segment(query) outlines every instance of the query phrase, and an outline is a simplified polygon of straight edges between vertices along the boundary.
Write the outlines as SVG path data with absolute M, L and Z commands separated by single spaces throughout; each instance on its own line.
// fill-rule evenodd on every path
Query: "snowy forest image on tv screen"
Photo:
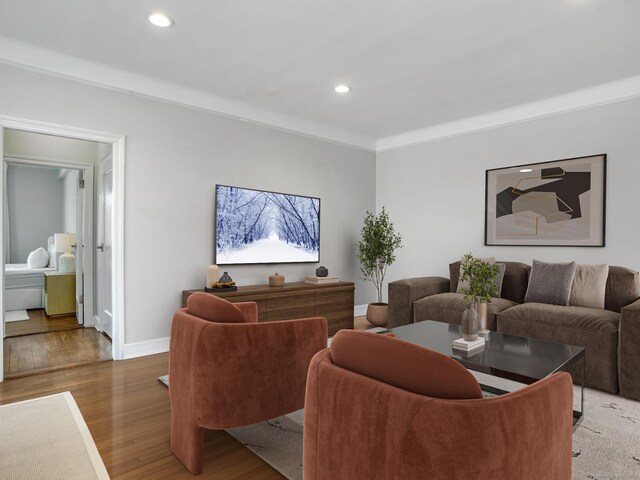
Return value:
M 320 199 L 308 197 L 241 188 L 221 185 L 216 185 L 216 217 L 215 260 L 218 265 L 237 264 L 319 262 L 320 228 Z

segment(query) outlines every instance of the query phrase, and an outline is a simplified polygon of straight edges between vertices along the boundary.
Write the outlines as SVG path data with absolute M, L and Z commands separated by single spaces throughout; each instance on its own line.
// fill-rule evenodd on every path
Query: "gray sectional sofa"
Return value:
M 606 285 L 604 309 L 553 305 L 538 303 L 524 303 L 531 266 L 516 262 L 499 262 L 507 264 L 502 287 L 501 298 L 494 298 L 488 306 L 488 329 L 504 333 L 585 347 L 586 385 L 640 400 L 640 285 L 637 272 L 624 267 L 610 266 Z M 389 283 L 389 328 L 425 320 L 435 320 L 460 325 L 462 313 L 466 307 L 462 294 L 456 293 L 460 266 L 459 261 L 449 265 L 450 279 L 439 277 L 423 277 L 400 280 Z

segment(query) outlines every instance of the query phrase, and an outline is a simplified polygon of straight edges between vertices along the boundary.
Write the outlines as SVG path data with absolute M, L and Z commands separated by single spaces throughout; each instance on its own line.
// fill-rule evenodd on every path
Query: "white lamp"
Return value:
M 75 256 L 71 253 L 76 241 L 76 233 L 68 233 L 60 234 L 56 233 L 54 236 L 54 247 L 56 258 L 57 271 L 65 273 L 75 272 Z
M 55 251 L 65 253 L 71 253 L 72 249 L 75 244 L 76 240 L 76 233 L 56 233 L 54 236 Z

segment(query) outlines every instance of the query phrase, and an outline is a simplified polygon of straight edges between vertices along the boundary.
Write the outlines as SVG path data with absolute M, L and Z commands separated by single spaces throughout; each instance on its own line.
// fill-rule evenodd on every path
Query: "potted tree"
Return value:
M 497 295 L 498 287 L 496 283 L 496 278 L 500 271 L 500 267 L 497 263 L 491 264 L 481 259 L 473 257 L 471 253 L 467 253 L 463 258 L 461 263 L 459 281 L 468 283 L 468 287 L 463 287 L 461 290 L 464 295 L 464 299 L 471 304 L 473 302 L 478 315 L 480 333 L 487 333 L 487 303 L 491 303 L 491 298 Z
M 385 326 L 388 321 L 388 304 L 382 302 L 382 289 L 387 267 L 395 261 L 395 251 L 401 247 L 401 237 L 395 230 L 384 207 L 381 212 L 377 215 L 367 211 L 361 233 L 361 238 L 357 245 L 357 257 L 361 265 L 361 271 L 363 279 L 373 281 L 377 291 L 377 302 L 368 305 L 366 318 L 371 323 L 377 326 Z

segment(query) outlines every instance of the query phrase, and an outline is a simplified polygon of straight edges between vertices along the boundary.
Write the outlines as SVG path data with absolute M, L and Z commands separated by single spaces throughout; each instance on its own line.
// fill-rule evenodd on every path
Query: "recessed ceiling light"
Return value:
M 342 94 L 347 93 L 351 91 L 351 87 L 349 85 L 343 84 L 341 84 L 334 87 L 334 91 L 337 93 L 341 93 Z
M 526 173 L 531 172 L 534 170 L 530 168 L 526 168 L 524 169 L 520 169 L 521 174 L 522 173 Z
M 146 15 L 149 22 L 156 26 L 161 27 L 169 27 L 174 24 L 173 20 L 168 16 L 162 13 L 158 12 L 153 12 Z

